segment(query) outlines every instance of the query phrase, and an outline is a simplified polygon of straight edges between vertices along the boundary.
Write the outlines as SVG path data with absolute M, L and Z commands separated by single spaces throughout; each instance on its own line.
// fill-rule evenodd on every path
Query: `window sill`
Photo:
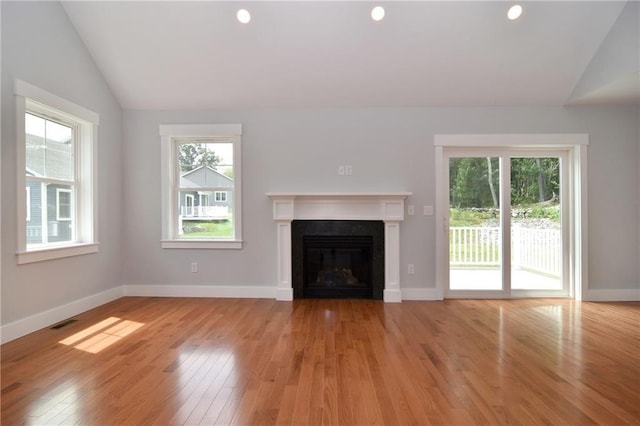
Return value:
M 61 258 L 77 256 L 88 254 L 97 253 L 99 248 L 99 243 L 80 243 L 76 244 L 54 247 L 50 247 L 39 249 L 26 251 L 17 253 L 17 264 L 24 264 L 50 260 Z
M 163 249 L 242 249 L 243 240 L 162 240 L 161 243 Z

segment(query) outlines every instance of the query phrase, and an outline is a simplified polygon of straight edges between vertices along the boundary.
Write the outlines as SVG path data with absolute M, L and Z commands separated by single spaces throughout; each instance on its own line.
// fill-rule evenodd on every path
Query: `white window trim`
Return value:
M 98 114 L 83 107 L 21 80 L 15 80 L 14 89 L 16 109 L 16 135 L 17 147 L 16 151 L 17 213 L 17 231 L 18 235 L 17 264 L 23 264 L 74 256 L 98 252 L 97 181 L 97 164 L 96 157 Z M 72 242 L 50 243 L 45 246 L 27 249 L 26 226 L 26 193 L 23 189 L 26 185 L 25 166 L 26 156 L 25 113 L 31 110 L 52 115 L 56 118 L 75 123 L 75 143 L 82 147 L 79 151 L 80 155 L 76 156 L 77 179 L 80 184 L 76 187 L 77 195 L 73 201 L 76 207 L 76 231 Z
M 161 178 L 162 234 L 161 247 L 167 249 L 241 249 L 242 245 L 241 174 L 241 144 L 242 126 L 238 124 L 211 124 L 209 125 L 160 125 L 161 149 Z M 234 229 L 234 239 L 179 239 L 174 224 L 177 219 L 175 215 L 177 210 L 177 197 L 174 198 L 173 189 L 179 176 L 177 177 L 175 141 L 184 138 L 198 138 L 196 137 L 219 139 L 223 138 L 231 141 L 233 145 L 234 195 L 233 199 Z
M 446 149 L 457 148 L 471 149 L 476 148 L 519 148 L 542 149 L 547 148 L 556 149 L 563 148 L 567 149 L 571 172 L 569 178 L 572 181 L 570 185 L 575 191 L 567 202 L 572 203 L 569 220 L 571 224 L 570 237 L 570 255 L 575 261 L 569 273 L 573 282 L 573 294 L 569 295 L 577 300 L 583 300 L 588 290 L 588 230 L 587 203 L 588 199 L 587 182 L 587 148 L 589 140 L 589 134 L 450 134 L 448 135 L 435 135 L 434 140 L 435 154 L 436 210 L 436 248 L 444 247 L 448 237 L 444 232 L 448 224 L 448 202 L 443 188 L 445 176 L 448 172 L 444 161 Z M 436 258 L 436 286 L 440 297 L 444 296 L 448 275 L 448 266 L 446 253 L 438 248 Z

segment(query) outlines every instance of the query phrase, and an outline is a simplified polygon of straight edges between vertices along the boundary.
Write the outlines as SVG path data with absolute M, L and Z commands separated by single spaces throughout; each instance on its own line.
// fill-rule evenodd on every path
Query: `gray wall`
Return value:
M 433 134 L 461 133 L 590 133 L 589 160 L 589 282 L 592 289 L 630 289 L 639 287 L 638 267 L 638 109 L 629 107 L 550 107 L 543 108 L 323 109 L 168 112 L 124 111 L 124 169 L 126 185 L 124 191 L 124 283 L 133 285 L 148 284 L 165 285 L 188 284 L 249 285 L 275 286 L 276 280 L 276 239 L 271 203 L 265 191 L 412 191 L 408 204 L 435 205 Z M 243 236 L 246 242 L 243 250 L 164 250 L 160 248 L 160 161 L 159 124 L 241 123 L 243 127 Z M 408 216 L 401 226 L 401 287 L 406 288 L 435 288 L 435 237 L 433 217 Z M 353 176 L 338 176 L 340 164 L 353 164 Z M 190 262 L 200 262 L 200 273 L 190 273 Z M 416 264 L 416 275 L 406 275 L 407 263 Z
M 79 38 L 61 5 L 55 2 L 32 3 L 28 2 L 1 2 L 2 14 L 2 204 L 2 325 L 7 324 L 122 285 L 121 240 L 122 222 L 122 112 L 83 43 Z M 16 197 L 15 126 L 16 121 L 13 88 L 15 77 L 101 114 L 98 141 L 98 207 L 100 252 L 95 254 L 17 266 L 15 255 L 17 247 L 15 201 Z

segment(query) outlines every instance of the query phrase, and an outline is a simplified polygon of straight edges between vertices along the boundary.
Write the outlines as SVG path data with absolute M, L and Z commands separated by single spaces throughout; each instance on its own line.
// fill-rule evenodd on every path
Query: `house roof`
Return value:
M 218 181 L 218 183 L 213 182 L 203 186 L 203 183 L 197 181 L 198 178 L 203 178 L 200 176 L 204 173 L 212 173 L 221 181 L 230 184 L 233 182 L 233 179 L 221 173 L 210 166 L 203 165 L 192 170 L 186 172 L 181 175 L 180 180 L 180 188 L 201 188 L 204 186 L 227 186 L 225 185 L 220 185 Z
M 319 1 L 267 2 L 144 2 L 134 1 L 112 2 L 64 1 L 65 10 L 123 108 L 161 110 L 269 107 L 342 107 L 487 106 L 556 106 L 571 103 L 638 103 L 639 72 L 638 1 L 525 1 L 523 17 L 513 22 L 505 18 L 510 1 L 390 1 L 381 3 L 387 11 L 384 20 L 375 23 L 369 16 L 373 3 L 360 1 Z M 239 7 L 247 7 L 253 18 L 248 25 L 241 24 L 234 18 Z
M 65 141 L 59 141 L 48 139 L 46 140 L 42 137 L 26 133 L 26 170 L 28 175 L 35 176 L 44 176 L 59 179 L 72 179 L 73 163 L 73 147 L 69 140 Z
M 198 172 L 204 169 L 206 169 L 219 175 L 230 181 L 234 180 L 233 179 L 219 172 L 215 169 L 207 165 L 203 165 L 186 172 L 185 172 L 180 176 L 183 177 L 187 177 L 187 176 Z

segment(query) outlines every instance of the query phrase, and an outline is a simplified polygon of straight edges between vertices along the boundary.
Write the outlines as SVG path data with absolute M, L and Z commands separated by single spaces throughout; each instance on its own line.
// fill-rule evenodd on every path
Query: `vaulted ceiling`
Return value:
M 512 22 L 505 16 L 510 3 L 494 1 L 453 2 L 447 1 L 382 2 L 387 14 L 381 22 L 374 22 L 369 15 L 374 3 L 362 1 L 238 2 L 158 2 L 136 1 L 112 2 L 69 1 L 63 3 L 71 20 L 124 109 L 197 109 L 262 107 L 495 106 L 563 105 L 570 103 L 626 103 L 638 97 L 638 73 L 603 80 L 576 99 L 572 94 L 624 9 L 626 2 L 525 2 L 523 17 Z M 237 21 L 236 12 L 240 7 L 249 10 L 253 19 L 246 25 Z

